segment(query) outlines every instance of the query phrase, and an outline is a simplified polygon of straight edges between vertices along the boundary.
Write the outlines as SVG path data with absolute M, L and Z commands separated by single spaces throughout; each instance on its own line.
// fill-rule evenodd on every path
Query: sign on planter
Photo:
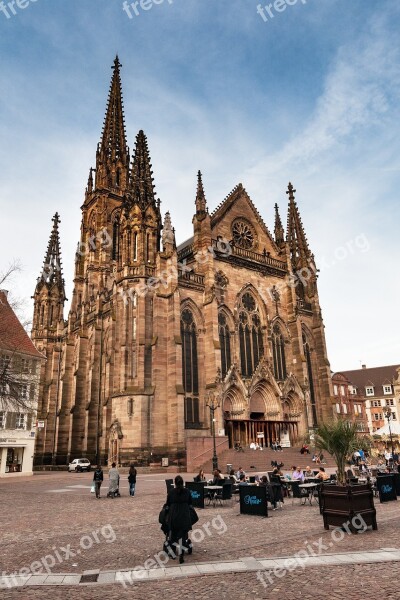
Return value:
M 377 487 L 379 492 L 380 502 L 385 502 L 393 500 L 397 500 L 396 488 L 395 483 L 394 476 L 391 474 L 386 474 L 382 475 L 377 475 Z
M 265 487 L 243 485 L 239 485 L 240 501 L 240 513 L 267 517 L 268 515 L 266 491 Z
M 198 508 L 204 508 L 204 484 L 200 483 L 192 482 L 186 482 L 185 487 L 189 489 L 191 494 L 193 507 Z

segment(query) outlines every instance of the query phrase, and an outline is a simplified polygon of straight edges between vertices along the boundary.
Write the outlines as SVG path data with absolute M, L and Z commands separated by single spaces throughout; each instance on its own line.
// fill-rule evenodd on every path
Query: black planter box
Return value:
M 373 530 L 377 530 L 376 514 L 376 510 L 374 506 L 373 493 L 370 484 L 360 485 L 342 486 L 328 484 L 330 485 L 323 485 L 320 493 L 321 509 L 325 529 L 329 529 L 330 526 L 339 527 L 347 526 L 352 533 L 358 533 L 357 520 L 357 516 L 361 517 L 367 526 L 372 526 Z

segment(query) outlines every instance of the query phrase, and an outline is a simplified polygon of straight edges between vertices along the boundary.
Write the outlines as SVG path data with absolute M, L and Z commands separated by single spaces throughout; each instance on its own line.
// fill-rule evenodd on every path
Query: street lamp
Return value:
M 221 400 L 219 395 L 213 392 L 209 392 L 206 402 L 206 406 L 210 408 L 210 415 L 212 428 L 213 444 L 213 458 L 212 456 L 213 471 L 218 469 L 218 459 L 216 451 L 215 423 L 215 412 L 220 406 Z
M 391 419 L 392 421 L 393 416 L 392 411 L 390 406 L 387 406 L 384 410 L 385 417 L 387 418 L 388 422 L 390 439 L 391 443 L 392 457 L 392 465 L 394 465 L 394 448 L 392 434 L 390 424 Z

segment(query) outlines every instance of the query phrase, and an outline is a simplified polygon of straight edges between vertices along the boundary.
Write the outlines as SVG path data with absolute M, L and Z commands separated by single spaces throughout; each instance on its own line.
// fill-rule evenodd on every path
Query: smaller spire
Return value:
M 157 205 L 154 182 L 151 160 L 146 136 L 141 129 L 136 137 L 135 153 L 132 165 L 130 186 L 130 190 L 133 198 L 133 202 L 137 202 L 143 210 L 150 204 Z
M 52 220 L 53 222 L 53 226 L 44 261 L 42 273 L 38 279 L 38 285 L 43 282 L 49 288 L 56 285 L 62 298 L 65 299 L 65 293 L 64 280 L 62 276 L 62 270 L 61 255 L 59 233 L 59 226 L 60 222 L 59 214 L 56 212 Z
M 293 268 L 297 268 L 301 265 L 307 264 L 312 255 L 310 251 L 300 215 L 295 199 L 294 195 L 296 191 L 291 183 L 289 181 L 287 194 L 289 198 L 287 229 L 286 239 L 289 245 L 289 246 Z
M 275 226 L 274 228 L 275 240 L 278 245 L 280 245 L 284 243 L 284 231 L 280 217 L 278 204 L 276 202 L 275 207 Z
M 175 240 L 175 232 L 172 226 L 171 216 L 168 210 L 165 215 L 163 231 L 162 232 L 162 237 L 163 251 L 168 252 L 174 249 L 176 245 Z
M 93 189 L 93 168 L 90 168 L 89 175 L 88 179 L 87 188 L 86 190 L 88 194 L 92 193 Z
M 207 210 L 207 205 L 202 178 L 202 174 L 200 170 L 199 170 L 197 175 L 198 181 L 197 185 L 196 202 L 195 201 L 196 207 L 196 216 L 198 220 L 202 220 L 206 216 Z

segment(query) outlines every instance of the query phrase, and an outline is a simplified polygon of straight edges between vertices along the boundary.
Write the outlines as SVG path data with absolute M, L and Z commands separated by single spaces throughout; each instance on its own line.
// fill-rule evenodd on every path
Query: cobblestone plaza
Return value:
M 400 507 L 396 501 L 383 504 L 376 501 L 378 530 L 351 535 L 324 530 L 318 504 L 300 505 L 298 500 L 286 499 L 283 510 L 271 511 L 267 519 L 239 514 L 239 502 L 198 510 L 200 518 L 193 531 L 194 552 L 181 567 L 172 559 L 161 565 L 157 561 L 164 539 L 158 523 L 158 514 L 165 500 L 165 477 L 162 473 L 138 476 L 137 496 L 129 498 L 126 476 L 122 475 L 121 498 L 106 499 L 107 481 L 100 502 L 90 492 L 91 474 L 50 473 L 3 482 L 0 491 L 2 504 L 9 507 L 1 516 L 2 545 L 1 550 L 2 598 L 7 600 L 15 598 L 117 598 L 121 597 L 154 598 L 162 593 L 183 594 L 188 598 L 208 598 L 211 590 L 220 597 L 255 598 L 341 598 L 360 599 L 365 594 L 384 594 L 387 599 L 400 598 L 396 583 L 400 570 L 399 525 Z M 303 564 L 286 562 L 288 558 L 302 552 L 306 558 Z M 96 583 L 82 583 L 91 579 Z

